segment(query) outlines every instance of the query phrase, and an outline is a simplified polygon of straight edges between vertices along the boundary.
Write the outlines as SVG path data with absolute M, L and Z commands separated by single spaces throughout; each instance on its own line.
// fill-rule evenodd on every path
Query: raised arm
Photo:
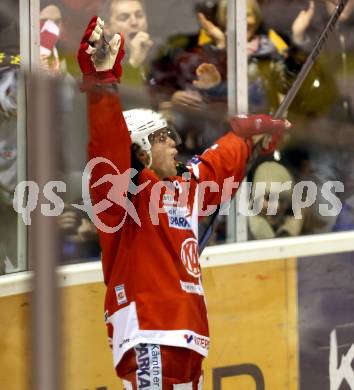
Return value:
M 122 112 L 118 91 L 118 84 L 122 71 L 121 62 L 124 56 L 124 37 L 116 33 L 110 41 L 106 42 L 103 33 L 104 22 L 98 17 L 94 17 L 87 26 L 78 51 L 78 61 L 83 74 L 82 90 L 87 93 L 89 132 L 89 138 L 88 153 L 90 161 L 95 158 L 99 158 L 101 162 L 94 165 L 90 180 L 91 184 L 91 193 L 95 204 L 107 198 L 111 200 L 115 206 L 107 210 L 107 214 L 119 214 L 124 208 L 122 201 L 128 189 L 129 179 L 127 175 L 119 177 L 115 188 L 111 187 L 114 182 L 113 178 L 117 178 L 119 173 L 123 174 L 131 165 L 131 154 L 130 150 L 131 142 L 127 127 Z
M 246 167 L 254 145 L 253 140 L 254 137 L 267 134 L 269 137 L 269 141 L 266 147 L 261 152 L 267 154 L 271 153 L 275 150 L 282 139 L 283 134 L 285 130 L 291 127 L 290 123 L 286 120 L 280 119 L 273 119 L 270 115 L 261 114 L 259 115 L 249 115 L 235 116 L 230 119 L 230 124 L 231 128 L 229 132 L 218 140 L 212 147 L 208 149 L 200 156 L 192 160 L 192 167 L 194 175 L 201 186 L 205 186 L 206 191 L 203 190 L 203 204 L 219 204 L 228 200 L 234 195 L 238 188 L 237 183 L 239 183 L 244 179 Z
M 124 55 L 124 38 L 119 34 L 115 34 L 110 42 L 106 42 L 103 33 L 104 22 L 98 17 L 93 17 L 89 23 L 82 39 L 78 53 L 78 59 L 83 75 L 82 89 L 87 92 L 88 106 L 88 115 L 90 136 L 89 153 L 89 158 L 102 157 L 109 159 L 120 170 L 126 170 L 130 165 L 130 139 L 121 108 L 118 92 L 118 83 L 122 73 L 121 61 Z

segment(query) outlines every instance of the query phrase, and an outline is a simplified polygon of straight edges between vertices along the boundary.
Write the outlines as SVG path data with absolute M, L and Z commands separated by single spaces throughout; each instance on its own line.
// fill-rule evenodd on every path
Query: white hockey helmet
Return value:
M 176 143 L 176 145 L 180 143 L 180 139 L 178 135 L 174 129 L 170 127 L 168 123 L 164 117 L 159 113 L 149 109 L 140 108 L 138 109 L 133 109 L 125 111 L 123 113 L 128 129 L 132 142 L 139 145 L 142 149 L 149 152 L 151 149 L 151 136 L 149 140 L 150 135 L 160 130 L 164 129 L 168 130 L 167 135 L 173 139 Z

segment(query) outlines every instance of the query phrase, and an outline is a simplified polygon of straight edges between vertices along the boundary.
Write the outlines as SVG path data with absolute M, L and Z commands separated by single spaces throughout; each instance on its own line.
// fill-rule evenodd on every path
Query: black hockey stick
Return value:
M 284 118 L 289 107 L 306 78 L 314 63 L 319 56 L 320 52 L 336 24 L 348 1 L 349 0 L 339 0 L 335 9 L 324 29 L 320 35 L 306 61 L 303 65 L 298 75 L 279 107 L 274 116 L 274 119 Z M 213 225 L 220 211 L 220 206 L 218 206 L 214 213 L 213 213 L 208 225 L 203 234 L 199 240 L 199 253 L 201 254 L 205 247 L 213 231 Z M 254 164 L 261 152 L 263 146 L 267 141 L 268 136 L 263 136 L 254 146 L 251 156 L 245 171 L 244 178 L 248 175 Z

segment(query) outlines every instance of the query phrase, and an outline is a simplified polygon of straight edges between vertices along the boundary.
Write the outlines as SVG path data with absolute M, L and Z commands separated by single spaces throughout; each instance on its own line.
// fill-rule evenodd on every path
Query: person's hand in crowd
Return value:
M 131 41 L 130 44 L 130 52 L 129 61 L 130 65 L 136 68 L 140 67 L 144 62 L 146 58 L 149 51 L 153 45 L 153 41 L 151 39 L 149 34 L 140 30 Z
M 226 40 L 224 32 L 218 27 L 206 18 L 204 14 L 198 11 L 197 15 L 199 22 L 201 26 L 213 40 L 215 44 L 215 46 L 219 49 L 225 49 L 226 47 Z
M 111 40 L 107 43 L 104 38 L 103 31 L 104 23 L 102 19 L 96 16 L 97 17 L 92 18 L 86 29 L 79 48 L 77 56 L 80 67 L 83 74 L 83 79 L 84 83 L 89 84 L 100 82 L 101 83 L 114 83 L 120 80 L 122 72 L 121 62 L 124 56 L 124 37 L 120 34 L 114 34 Z
M 92 240 L 97 238 L 97 232 L 96 228 L 92 222 L 88 219 L 86 218 L 81 218 L 81 223 L 78 229 L 78 234 L 80 241 L 92 241 Z
M 49 56 L 47 55 L 42 54 L 41 56 L 40 54 L 40 59 L 41 69 L 45 70 L 49 70 L 50 69 L 49 62 Z
M 302 45 L 304 43 L 305 39 L 305 34 L 313 18 L 315 10 L 315 4 L 313 0 L 311 0 L 309 4 L 309 8 L 301 11 L 300 12 L 294 21 L 292 25 L 292 38 L 294 43 L 298 45 Z
M 56 58 L 51 58 L 51 56 L 43 54 L 41 55 L 40 56 L 40 63 L 41 69 L 47 71 L 45 72 L 56 74 L 59 72 L 60 68 L 60 64 L 58 59 Z
M 197 79 L 193 81 L 193 85 L 198 88 L 200 89 L 204 89 L 205 90 L 213 88 L 220 84 L 221 80 L 221 76 L 219 71 L 218 70 L 215 66 L 215 65 L 208 63 L 203 63 L 196 69 L 196 73 Z
M 171 101 L 174 106 L 193 109 L 196 110 L 201 110 L 203 106 L 203 99 L 201 95 L 201 94 L 196 91 L 185 90 L 180 90 L 182 91 L 176 91 L 172 96 Z
M 49 18 L 48 20 L 41 20 L 40 33 L 40 63 L 41 69 L 52 75 L 58 74 L 60 70 L 60 63 L 58 53 L 56 46 L 60 35 L 60 29 L 59 25 Z
M 66 206 L 63 213 L 57 218 L 59 229 L 63 235 L 72 235 L 74 236 L 78 234 L 78 228 L 80 224 L 80 219 L 79 215 L 75 209 L 70 206 Z

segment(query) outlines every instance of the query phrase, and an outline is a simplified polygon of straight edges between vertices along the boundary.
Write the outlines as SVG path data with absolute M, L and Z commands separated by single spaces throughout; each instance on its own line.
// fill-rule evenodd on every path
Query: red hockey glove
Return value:
M 258 114 L 256 115 L 240 115 L 230 118 L 230 124 L 233 130 L 239 137 L 247 139 L 252 139 L 253 136 L 260 135 L 265 135 L 263 141 L 262 154 L 266 154 L 273 153 L 277 148 L 282 140 L 285 130 L 289 130 L 291 126 L 290 122 L 284 119 L 273 119 L 270 115 L 262 114 Z
M 279 147 L 283 139 L 284 133 L 283 131 L 277 131 L 279 132 L 275 132 L 271 135 L 267 135 L 262 138 L 262 142 L 261 155 L 273 154 Z
M 124 56 L 124 38 L 122 34 L 115 34 L 109 42 L 106 42 L 103 33 L 104 21 L 95 15 L 90 21 L 86 29 L 78 51 L 77 57 L 83 76 L 83 81 L 84 85 L 114 83 L 118 83 L 122 73 L 121 62 Z
M 262 114 L 257 114 L 255 115 L 242 115 L 234 116 L 230 118 L 230 124 L 233 130 L 236 134 L 242 138 L 248 138 L 255 135 L 271 134 L 284 131 L 290 129 L 291 125 L 289 121 L 282 119 L 273 119 L 270 115 Z

